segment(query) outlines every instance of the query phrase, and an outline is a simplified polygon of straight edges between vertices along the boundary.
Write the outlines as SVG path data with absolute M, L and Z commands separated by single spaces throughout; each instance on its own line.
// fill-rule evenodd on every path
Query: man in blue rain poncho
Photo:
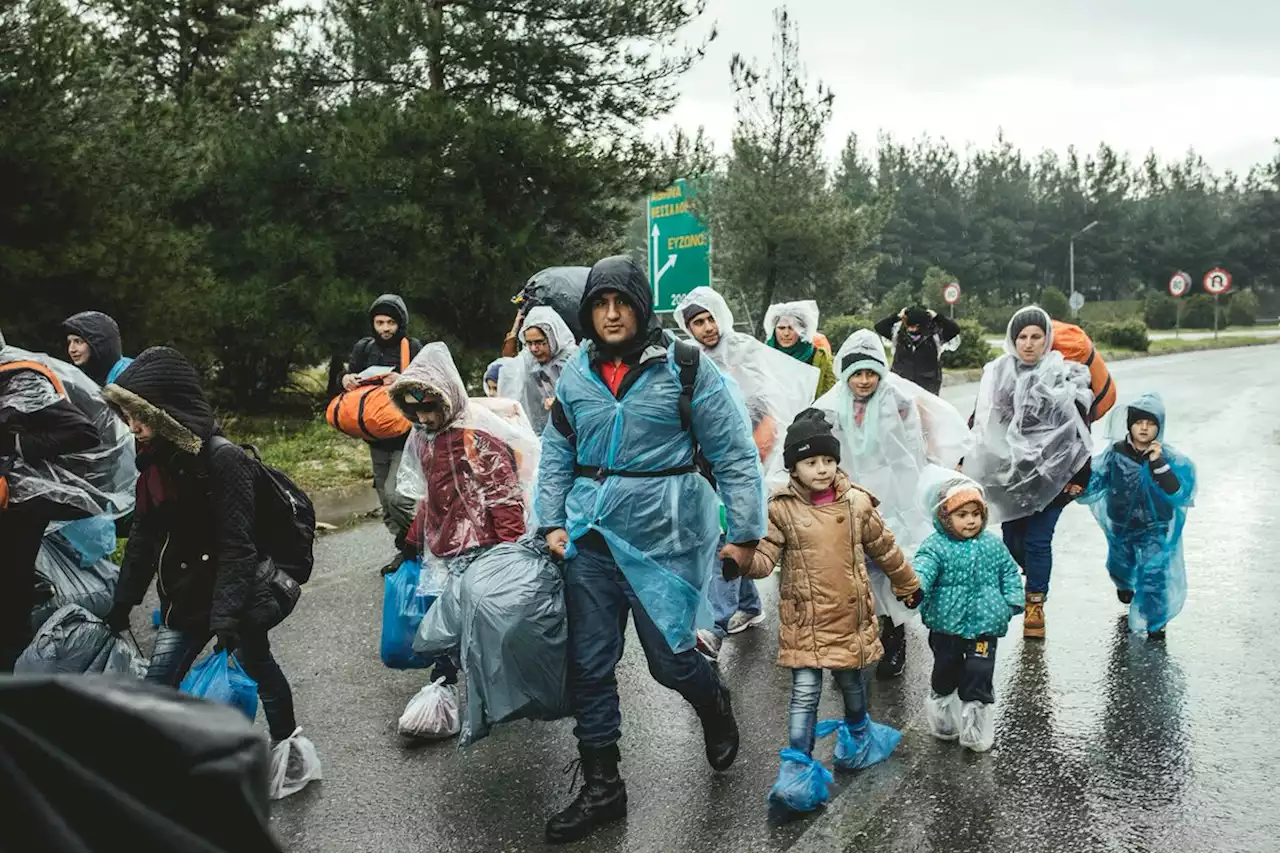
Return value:
M 566 559 L 566 596 L 570 632 L 570 682 L 584 783 L 574 801 L 546 824 L 550 842 L 574 841 L 626 815 L 626 790 L 618 771 L 621 716 L 615 669 L 622 653 L 627 613 L 631 613 L 653 677 L 693 704 L 703 725 L 707 758 L 717 772 L 728 768 L 736 757 L 739 736 L 727 691 L 705 659 L 695 651 L 695 627 L 711 625 L 711 615 L 704 593 L 719 544 L 720 529 L 717 494 L 697 466 L 699 454 L 711 464 L 725 508 L 728 541 L 720 556 L 748 566 L 766 526 L 764 485 L 746 409 L 734 385 L 690 345 L 674 343 L 662 330 L 652 309 L 653 295 L 644 272 L 627 257 L 609 257 L 597 263 L 590 272 L 579 312 L 588 340 L 561 373 L 549 427 L 545 430 L 534 513 L 552 551 Z
M 1081 501 L 1090 505 L 1109 542 L 1107 567 L 1121 602 L 1130 606 L 1129 625 L 1136 632 L 1147 631 L 1152 638 L 1161 638 L 1168 623 L 1180 612 L 1188 593 L 1182 550 L 1182 532 L 1195 492 L 1195 468 L 1189 459 L 1161 441 L 1166 419 L 1164 403 L 1157 393 L 1144 393 L 1126 407 L 1117 407 L 1108 419 L 1107 434 L 1112 443 L 1095 459 L 1088 489 Z

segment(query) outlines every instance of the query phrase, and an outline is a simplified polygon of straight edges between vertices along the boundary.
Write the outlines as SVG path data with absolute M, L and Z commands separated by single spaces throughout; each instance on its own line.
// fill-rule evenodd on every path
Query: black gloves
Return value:
M 239 648 L 239 636 L 234 630 L 223 630 L 217 632 L 217 642 L 215 645 L 215 651 L 225 651 L 229 654 L 233 654 Z
M 722 561 L 721 571 L 723 579 L 727 581 L 732 581 L 742 576 L 742 570 L 736 561 L 731 558 L 725 557 Z
M 909 609 L 916 609 L 921 603 L 924 597 L 923 590 L 918 587 L 915 591 L 904 597 L 899 597 L 899 600 Z
M 118 602 L 114 604 L 104 620 L 112 633 L 117 634 L 129 629 L 130 625 L 130 617 L 132 606 L 127 604 Z
M 0 456 L 6 456 L 13 455 L 16 451 L 16 434 L 0 423 Z

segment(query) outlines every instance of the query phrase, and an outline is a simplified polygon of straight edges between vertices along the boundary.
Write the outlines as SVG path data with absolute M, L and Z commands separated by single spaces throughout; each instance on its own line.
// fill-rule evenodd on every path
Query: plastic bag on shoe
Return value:
M 796 749 L 788 748 L 780 752 L 781 764 L 778 775 L 768 794 L 768 801 L 772 804 L 778 804 L 798 813 L 812 811 L 827 803 L 830 797 L 829 786 L 835 781 L 832 773 L 820 762 Z
M 395 572 L 385 577 L 380 648 L 381 661 L 388 667 L 395 669 L 420 669 L 429 666 L 429 660 L 414 652 L 414 639 L 425 616 L 436 599 L 430 589 L 421 585 L 422 563 L 418 560 L 404 560 Z
M 461 729 L 461 719 L 457 689 L 453 686 L 445 684 L 445 678 L 440 678 L 421 689 L 408 703 L 398 722 L 398 733 L 408 737 L 434 740 L 445 739 L 458 735 Z
M 972 701 L 963 703 L 961 711 L 961 723 L 959 739 L 960 745 L 976 752 L 986 752 L 994 745 L 995 726 L 995 710 L 993 704 Z
M 816 727 L 815 735 L 820 739 L 836 733 L 837 741 L 834 753 L 836 768 L 843 770 L 863 769 L 884 761 L 890 756 L 901 740 L 901 732 L 890 726 L 874 722 L 868 715 L 862 723 L 852 726 L 844 719 L 832 719 L 819 722 Z
M 225 649 L 209 655 L 202 661 L 194 666 L 180 684 L 179 690 L 198 697 L 230 705 L 243 713 L 251 721 L 256 717 L 258 702 L 258 684 L 242 670 L 238 662 Z
M 931 691 L 925 703 L 925 714 L 932 734 L 936 738 L 946 741 L 954 741 L 958 739 L 961 729 L 961 703 L 956 692 L 941 696 Z
M 279 800 L 298 792 L 311 782 L 322 780 L 322 769 L 316 748 L 310 740 L 302 735 L 303 730 L 300 726 L 287 738 L 272 747 L 268 794 L 271 800 Z

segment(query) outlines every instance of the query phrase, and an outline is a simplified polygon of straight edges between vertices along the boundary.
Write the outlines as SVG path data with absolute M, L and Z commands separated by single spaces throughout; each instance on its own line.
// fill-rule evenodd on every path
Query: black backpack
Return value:
M 314 565 L 313 549 L 316 532 L 316 517 L 314 507 L 308 496 L 283 472 L 263 462 L 257 448 L 252 445 L 245 445 L 240 447 L 255 461 L 258 472 L 255 485 L 255 508 L 254 539 L 260 553 L 270 557 L 277 567 L 299 584 L 305 584 L 310 578 Z M 215 435 L 213 444 L 233 444 L 229 440 Z

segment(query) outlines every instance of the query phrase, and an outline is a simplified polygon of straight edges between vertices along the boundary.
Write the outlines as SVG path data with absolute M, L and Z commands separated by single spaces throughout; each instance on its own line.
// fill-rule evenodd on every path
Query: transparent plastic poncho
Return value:
M 499 390 L 491 392 L 486 381 L 483 383 L 484 387 L 483 389 L 486 397 L 501 397 L 501 386 L 503 373 L 512 368 L 518 364 L 518 359 L 514 357 L 501 357 L 491 362 L 486 369 L 486 376 L 496 368 L 497 371 Z
M 695 471 L 664 476 L 579 476 L 577 466 L 638 472 L 674 469 L 692 465 L 694 448 L 679 418 L 680 384 L 673 343 L 663 349 L 652 347 L 640 356 L 645 363 L 661 360 L 644 369 L 620 401 L 590 368 L 588 347 L 584 347 L 566 368 L 556 392 L 576 437 L 576 448 L 555 428 L 545 431 L 536 502 L 537 528 L 565 528 L 573 543 L 590 531 L 599 532 L 645 609 L 674 651 L 681 652 L 695 646 L 695 627 L 711 627 L 712 615 L 704 593 L 714 566 L 718 571 L 719 501 L 709 482 Z M 728 542 L 759 540 L 766 531 L 765 494 L 757 452 L 739 390 L 708 362 L 701 360 L 693 389 L 692 427 L 703 452 L 713 467 L 724 508 Z M 577 545 L 571 544 L 566 556 L 573 559 Z
M 818 330 L 820 314 L 817 302 L 813 299 L 771 304 L 765 313 L 764 332 L 766 338 L 772 337 L 780 320 L 787 318 L 801 339 L 811 342 Z
M 397 478 L 397 492 L 418 505 L 413 527 L 421 532 L 424 563 L 439 582 L 448 561 L 475 549 L 519 537 L 528 527 L 533 485 L 541 447 L 518 409 L 511 409 L 512 419 L 508 421 L 489 407 L 494 401 L 470 400 L 447 346 L 437 342 L 426 345 L 389 391 L 393 401 L 403 409 L 411 395 L 435 395 L 444 401 L 446 426 L 434 432 L 416 421 L 407 440 Z
M 1182 610 L 1188 592 L 1182 542 L 1188 509 L 1193 506 L 1196 489 L 1195 465 L 1165 441 L 1165 404 L 1157 393 L 1146 393 L 1126 405 L 1116 406 L 1107 418 L 1105 429 L 1107 444 L 1095 458 L 1088 488 L 1081 501 L 1088 504 L 1109 542 L 1107 569 L 1116 588 L 1134 592 L 1128 622 L 1133 631 L 1160 631 Z M 1162 445 L 1161 460 L 1134 459 L 1122 446 L 1129 442 L 1128 410 L 1132 407 L 1155 415 L 1160 428 L 1157 439 Z M 1169 492 L 1158 482 L 1169 477 L 1157 474 L 1166 464 L 1177 486 Z
M 102 397 L 98 386 L 80 370 L 60 360 L 7 345 L 0 350 L 0 364 L 27 361 L 45 366 L 58 378 L 68 399 L 95 425 L 100 442 L 91 450 L 59 456 L 52 460 L 33 462 L 15 456 L 7 478 L 11 504 L 21 504 L 39 497 L 61 507 L 60 519 L 52 524 L 47 532 L 61 531 L 67 540 L 81 552 L 81 565 L 89 565 L 114 550 L 113 521 L 133 511 L 135 495 L 134 486 L 137 475 L 133 437 Z M 0 418 L 6 409 L 21 414 L 30 414 L 55 404 L 60 398 L 58 391 L 43 375 L 25 369 L 10 376 L 0 389 Z
M 721 338 L 714 348 L 702 347 L 703 353 L 714 361 L 721 371 L 735 381 L 744 400 L 751 423 L 752 433 L 766 477 L 766 486 L 771 489 L 785 483 L 789 476 L 783 464 L 783 447 L 786 429 L 800 412 L 811 406 L 820 376 L 820 371 L 733 329 L 733 315 L 722 296 L 709 287 L 699 286 L 685 296 L 676 308 L 675 317 L 681 329 L 689 333 L 685 312 L 690 306 L 697 306 L 711 313 L 720 331 Z
M 504 366 L 499 375 L 498 396 L 521 402 L 536 434 L 541 434 L 549 420 L 550 405 L 555 396 L 555 387 L 565 366 L 579 349 L 570 329 L 558 313 L 546 305 L 532 308 L 522 322 L 519 338 L 523 347 L 525 331 L 536 327 L 545 335 L 549 343 L 550 359 L 544 364 L 538 362 L 527 348 L 523 349 L 511 365 Z
M 1080 412 L 1087 412 L 1093 398 L 1087 369 L 1052 350 L 1052 323 L 1044 312 L 1045 354 L 1034 364 L 1025 364 L 1015 352 L 1011 337 L 1012 325 L 1005 335 L 1005 353 L 985 366 L 978 394 L 971 437 L 972 446 L 965 458 L 964 471 L 984 486 L 993 523 L 1026 517 L 1047 508 L 1089 459 L 1092 450 L 1089 426 Z

